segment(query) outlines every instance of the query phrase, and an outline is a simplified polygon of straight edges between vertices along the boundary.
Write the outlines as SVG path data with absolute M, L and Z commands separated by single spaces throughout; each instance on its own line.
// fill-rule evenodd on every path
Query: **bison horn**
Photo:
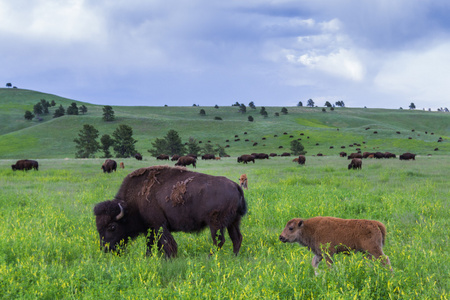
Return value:
M 119 220 L 124 216 L 124 212 L 123 208 L 120 204 L 120 202 L 118 205 L 121 211 L 120 212 L 116 217 L 116 218 L 114 219 Z

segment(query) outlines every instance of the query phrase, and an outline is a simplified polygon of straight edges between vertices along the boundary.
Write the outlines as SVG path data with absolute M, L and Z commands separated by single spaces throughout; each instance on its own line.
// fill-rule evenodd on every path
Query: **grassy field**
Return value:
M 415 161 L 383 160 L 368 159 L 363 161 L 363 169 L 359 171 L 347 170 L 348 159 L 333 156 L 307 157 L 306 166 L 295 165 L 290 158 L 277 157 L 247 165 L 237 164 L 235 158 L 226 158 L 219 161 L 199 161 L 196 171 L 216 175 L 224 175 L 236 182 L 242 172 L 249 176 L 249 189 L 245 194 L 249 209 L 242 222 L 243 243 L 239 256 L 234 257 L 229 237 L 220 252 L 213 248 L 208 229 L 200 234 L 175 233 L 179 248 L 179 256 L 168 261 L 156 252 L 150 258 L 145 255 L 145 239 L 141 237 L 129 244 L 123 256 L 101 253 L 92 208 L 98 202 L 113 198 L 126 174 L 137 168 L 159 164 L 153 157 L 142 160 L 124 159 L 126 169 L 110 174 L 102 174 L 100 168 L 103 159 L 40 159 L 40 170 L 24 172 L 10 170 L 13 159 L 0 159 L 0 218 L 0 294 L 3 299 L 280 299 L 448 299 L 450 290 L 450 259 L 448 229 L 450 225 L 450 190 L 448 185 L 450 158 L 444 155 L 418 156 Z M 287 221 L 294 217 L 309 218 L 317 215 L 380 220 L 387 226 L 387 236 L 384 251 L 391 259 L 394 274 L 379 264 L 365 259 L 359 254 L 349 256 L 337 255 L 331 270 L 323 262 L 316 277 L 311 265 L 312 253 L 296 244 L 284 244 L 277 240 Z
M 69 99 L 33 91 L 14 89 L 0 89 L 0 159 L 74 158 L 76 150 L 73 139 L 77 137 L 84 124 L 90 124 L 99 130 L 100 135 L 113 133 L 120 124 L 127 124 L 133 128 L 134 138 L 138 141 L 135 148 L 146 157 L 156 138 L 163 138 L 171 128 L 176 130 L 184 143 L 192 136 L 204 145 L 209 142 L 214 145 L 229 146 L 226 150 L 229 155 L 234 156 L 252 152 L 277 153 L 289 152 L 290 142 L 294 139 L 300 139 L 309 155 L 321 153 L 325 155 L 338 155 L 344 145 L 347 152 L 356 152 L 348 145 L 361 144 L 362 151 L 387 151 L 395 153 L 412 152 L 422 155 L 433 154 L 450 155 L 450 113 L 420 111 L 354 108 L 337 108 L 333 111 L 322 112 L 322 108 L 288 107 L 288 114 L 277 117 L 273 114 L 281 111 L 281 107 L 266 107 L 270 117 L 264 118 L 259 114 L 260 106 L 255 110 L 248 108 L 246 114 L 239 113 L 237 107 L 225 106 L 217 108 L 209 107 L 136 107 L 114 106 L 116 121 L 105 123 L 102 119 L 102 106 L 86 104 L 88 111 L 87 115 L 69 116 L 53 119 L 53 110 L 61 104 L 66 108 L 74 101 Z M 50 109 L 50 115 L 42 116 L 43 121 L 25 121 L 24 116 L 25 110 L 31 110 L 40 99 L 55 100 L 56 106 Z M 200 108 L 206 110 L 206 117 L 199 114 Z M 247 121 L 250 115 L 254 117 L 254 122 Z M 445 140 L 441 143 L 437 142 L 439 137 Z M 221 117 L 222 121 L 214 120 L 215 117 Z M 240 141 L 234 141 L 237 134 Z M 98 157 L 104 155 L 99 151 Z M 84 103 L 77 101 L 78 106 Z
M 353 108 L 339 108 L 323 113 L 322 108 L 288 107 L 288 115 L 274 116 L 282 107 L 266 107 L 270 117 L 264 119 L 257 110 L 248 109 L 246 114 L 239 113 L 237 107 L 170 107 L 136 107 L 114 106 L 115 122 L 102 122 L 102 106 L 75 101 L 88 107 L 87 115 L 52 118 L 54 108 L 40 121 L 23 119 L 24 113 L 42 98 L 67 108 L 74 100 L 54 95 L 19 89 L 0 89 L 0 246 L 0 299 L 324 299 L 450 299 L 450 253 L 448 229 L 450 225 L 450 114 L 420 111 Z M 96 203 L 113 198 L 126 174 L 138 168 L 161 164 L 147 153 L 154 139 L 164 137 L 170 129 L 176 130 L 185 143 L 191 136 L 202 142 L 229 146 L 226 150 L 231 157 L 215 161 L 199 161 L 195 171 L 227 177 L 235 182 L 245 172 L 249 178 L 249 190 L 245 192 L 249 210 L 242 222 L 243 243 L 239 256 L 234 257 L 229 237 L 222 250 L 213 248 L 208 230 L 199 234 L 174 233 L 179 249 L 177 258 L 168 261 L 155 251 L 153 256 L 146 257 L 145 236 L 129 244 L 123 256 L 101 253 L 93 212 Z M 294 217 L 308 218 L 321 215 L 348 218 L 376 219 L 384 223 L 388 231 L 384 251 L 391 259 L 393 274 L 377 262 L 363 259 L 362 255 L 337 255 L 332 269 L 321 263 L 319 275 L 315 277 L 311 262 L 313 254 L 299 245 L 282 243 L 277 239 L 287 222 Z M 100 151 L 95 159 L 75 159 L 75 138 L 85 123 L 92 125 L 102 134 L 111 134 L 121 123 L 133 127 L 137 150 L 143 154 L 145 160 L 121 159 L 127 168 L 111 174 L 103 174 L 99 168 L 104 160 Z M 361 144 L 361 151 L 402 153 L 411 152 L 418 154 L 415 161 L 363 159 L 363 170 L 347 170 L 348 160 L 338 156 L 339 151 L 356 152 L 354 143 Z M 293 157 L 277 157 L 246 165 L 236 163 L 236 156 L 254 152 L 277 153 L 288 152 L 292 139 L 300 139 L 307 152 L 305 167 L 292 163 Z M 12 171 L 10 167 L 17 159 L 38 159 L 40 171 Z M 199 116 L 200 109 L 206 110 L 206 116 Z M 254 117 L 254 122 L 247 121 L 250 115 Z

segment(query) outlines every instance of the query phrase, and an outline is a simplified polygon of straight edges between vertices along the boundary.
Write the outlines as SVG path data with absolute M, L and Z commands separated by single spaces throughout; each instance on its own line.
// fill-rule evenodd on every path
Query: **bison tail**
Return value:
M 244 193 L 241 187 L 242 186 L 236 185 L 239 191 L 240 195 L 240 200 L 237 212 L 240 216 L 244 216 L 247 212 L 247 205 L 246 201 L 244 197 Z
M 384 225 L 385 224 L 380 223 L 382 222 L 377 222 L 378 227 L 381 232 L 382 236 L 382 246 L 386 245 L 385 244 L 386 229 Z

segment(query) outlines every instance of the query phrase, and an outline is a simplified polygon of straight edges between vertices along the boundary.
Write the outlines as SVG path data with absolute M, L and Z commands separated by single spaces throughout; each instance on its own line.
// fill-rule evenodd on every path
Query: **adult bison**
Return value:
M 415 160 L 415 158 L 416 154 L 410 153 L 406 152 L 408 153 L 404 153 L 401 155 L 399 157 L 400 160 Z
M 210 228 L 213 243 L 220 248 L 225 243 L 224 231 L 226 227 L 233 244 L 233 251 L 237 256 L 243 239 L 240 230 L 240 221 L 247 211 L 247 206 L 242 189 L 238 184 L 224 177 L 215 176 L 189 171 L 185 168 L 162 166 L 154 166 L 137 170 L 126 176 L 114 199 L 105 201 L 97 204 L 94 209 L 97 229 L 99 233 L 101 245 L 105 251 L 115 251 L 120 242 L 127 243 L 129 238 L 135 238 L 141 234 L 148 234 L 147 247 L 147 254 L 151 254 L 151 248 L 157 239 L 158 249 L 163 249 L 167 257 L 177 256 L 177 244 L 171 233 L 176 232 L 199 232 L 206 227 Z M 162 230 L 161 237 L 157 237 L 159 230 Z M 219 245 L 215 238 L 219 239 Z
M 114 160 L 110 159 L 106 159 L 104 163 L 102 165 L 101 169 L 102 169 L 104 173 L 110 173 L 114 171 L 116 171 L 117 167 L 117 162 Z
M 206 154 L 202 155 L 201 159 L 204 160 L 213 160 L 215 159 L 215 155 L 213 154 Z
M 39 167 L 38 161 L 25 159 L 26 160 L 18 160 L 15 164 L 11 165 L 11 167 L 13 171 L 18 170 L 23 170 L 27 171 L 33 169 L 37 171 Z
M 141 154 L 139 153 L 137 153 L 134 155 L 135 159 L 140 160 L 144 159 L 143 158 Z
M 196 158 L 195 158 L 191 156 L 180 156 L 175 166 L 181 166 L 186 167 L 188 165 L 192 165 L 195 169 L 196 167 Z
M 159 160 L 169 160 L 169 155 L 161 154 L 157 156 L 156 159 Z
M 363 155 L 361 153 L 352 153 L 346 158 L 350 159 L 357 158 L 361 158 L 359 159 L 363 158 Z
M 384 255 L 382 248 L 385 242 L 386 230 L 385 226 L 379 221 L 359 219 L 343 219 L 331 217 L 323 217 L 319 216 L 308 219 L 295 218 L 289 221 L 279 238 L 284 243 L 288 242 L 291 243 L 297 242 L 302 246 L 308 247 L 315 255 L 312 261 L 312 265 L 315 269 L 316 276 L 318 265 L 323 258 L 322 250 L 325 248 L 329 255 L 325 255 L 327 261 L 331 266 L 333 254 L 342 252 L 348 254 L 349 250 L 364 252 L 370 257 L 378 258 L 382 257 L 382 263 L 386 265 L 390 265 L 389 257 Z
M 349 165 L 348 166 L 349 171 L 351 169 L 362 169 L 362 160 L 359 158 L 353 158 Z
M 298 164 L 303 165 L 305 164 L 306 160 L 305 156 L 303 155 L 299 155 L 298 160 Z
M 176 154 L 172 156 L 171 161 L 177 161 L 179 158 L 181 156 Z
M 237 159 L 237 161 L 238 163 L 243 162 L 245 164 L 246 164 L 251 161 L 254 163 L 255 163 L 255 157 L 252 155 L 244 155 L 246 154 L 239 156 Z

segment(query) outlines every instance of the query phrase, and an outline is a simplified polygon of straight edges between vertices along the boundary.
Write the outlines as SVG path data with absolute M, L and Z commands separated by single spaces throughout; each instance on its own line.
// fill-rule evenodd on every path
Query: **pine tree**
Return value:
M 65 115 L 65 110 L 61 104 L 59 108 L 55 110 L 53 117 L 54 118 L 60 117 Z
M 301 143 L 301 142 L 297 140 L 292 140 L 290 144 L 291 146 L 291 152 L 295 155 L 302 155 L 306 154 L 306 151 L 304 151 L 304 147 Z
M 189 137 L 189 140 L 187 144 L 187 153 L 196 155 L 200 155 L 199 154 L 201 150 L 201 148 L 198 144 L 198 141 L 194 138 L 193 137 Z
M 35 116 L 32 112 L 27 110 L 24 115 L 24 118 L 27 120 L 32 120 Z
M 115 118 L 113 108 L 110 106 L 104 106 L 103 109 L 103 120 L 108 122 L 109 121 L 113 121 Z
M 113 156 L 109 150 L 110 147 L 114 145 L 114 141 L 109 134 L 104 134 L 101 138 L 100 140 L 101 144 L 101 149 L 103 150 L 105 159 L 106 158 L 109 158 Z
M 132 156 L 137 152 L 134 145 L 138 141 L 133 138 L 133 131 L 131 127 L 122 123 L 113 133 L 113 139 L 114 141 L 113 148 L 116 154 L 116 157 L 121 158 L 126 158 Z
M 99 134 L 98 130 L 94 128 L 94 126 L 87 124 L 85 124 L 79 134 L 78 133 L 78 138 L 75 138 L 74 141 L 77 144 L 76 147 L 78 150 L 75 155 L 76 158 L 91 158 L 95 157 L 94 154 L 99 150 L 100 146 L 97 140 Z

